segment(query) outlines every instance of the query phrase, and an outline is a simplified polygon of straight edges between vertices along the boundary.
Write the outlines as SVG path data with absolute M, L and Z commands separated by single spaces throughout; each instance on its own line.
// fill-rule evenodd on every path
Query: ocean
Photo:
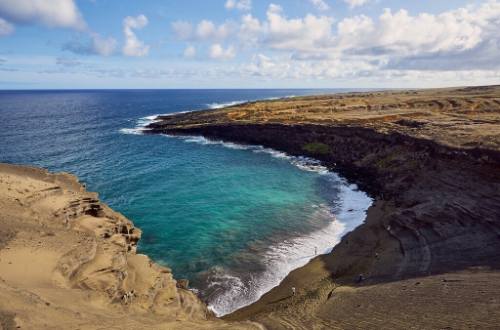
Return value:
M 179 137 L 142 134 L 143 127 L 154 119 L 155 115 L 214 108 L 246 101 L 294 96 L 343 92 L 348 90 L 96 90 L 74 91 L 0 91 L 0 162 L 41 166 L 52 171 L 64 171 L 76 174 L 89 190 L 98 192 L 103 201 L 132 220 L 143 232 L 138 252 L 149 255 L 153 260 L 172 269 L 175 277 L 188 279 L 191 286 L 218 316 L 224 315 L 253 302 L 276 285 L 292 270 L 306 264 L 316 253 L 328 253 L 344 234 L 362 223 L 371 200 L 366 194 L 311 159 L 296 157 L 260 146 L 248 146 L 209 140 L 199 136 Z

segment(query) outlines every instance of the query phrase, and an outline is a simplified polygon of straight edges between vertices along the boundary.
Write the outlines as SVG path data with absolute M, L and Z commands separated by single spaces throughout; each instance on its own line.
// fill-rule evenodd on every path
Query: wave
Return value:
M 343 181 L 340 190 L 340 198 L 342 205 L 336 212 L 326 205 L 319 205 L 317 210 L 312 216 L 330 222 L 325 228 L 313 232 L 307 235 L 286 239 L 279 243 L 272 245 L 259 257 L 265 268 L 264 272 L 256 273 L 249 271 L 244 274 L 236 274 L 220 267 L 214 267 L 210 272 L 208 289 L 217 293 L 208 299 L 208 307 L 219 317 L 251 304 L 256 301 L 264 294 L 280 284 L 283 279 L 292 271 L 305 265 L 318 254 L 324 254 L 329 253 L 345 233 L 353 229 L 364 221 L 366 212 L 372 201 L 366 194 L 357 190 L 355 186 L 347 184 L 336 175 L 336 179 Z
M 165 114 L 154 114 L 156 115 L 151 115 L 139 118 L 135 121 L 136 126 L 132 128 L 123 128 L 119 129 L 119 132 L 123 134 L 139 135 L 143 135 L 142 134 L 149 129 L 145 128 L 150 124 L 158 121 L 157 118 L 159 116 L 165 116 Z
M 162 121 L 159 119 L 157 119 L 159 116 L 166 117 L 184 113 L 192 112 L 194 110 L 191 110 L 187 111 L 183 111 L 164 114 L 156 114 L 143 117 L 140 118 L 135 121 L 136 126 L 132 128 L 123 128 L 119 129 L 119 132 L 123 134 L 142 135 L 144 132 L 149 130 L 147 126 L 155 122 Z
M 237 101 L 233 101 L 222 103 L 211 103 L 205 105 L 210 109 L 219 109 L 237 105 L 246 103 L 249 101 L 245 100 L 241 100 Z
M 250 102 L 250 100 L 236 100 L 238 101 L 233 101 L 218 103 L 217 102 L 205 104 L 210 109 L 219 109 L 229 107 L 246 103 Z M 286 95 L 288 96 L 283 96 L 271 97 L 259 99 L 257 100 L 265 100 L 269 101 L 274 100 L 278 100 L 296 97 L 296 95 Z
M 258 145 L 244 145 L 231 142 L 227 142 L 220 140 L 214 140 L 208 139 L 202 136 L 189 136 L 167 135 L 166 136 L 174 138 L 179 138 L 188 143 L 195 143 L 203 145 L 219 145 L 230 149 L 239 150 L 248 150 L 257 153 L 266 153 L 275 158 L 288 160 L 292 164 L 302 170 L 322 174 L 326 174 L 330 173 L 327 167 L 323 166 L 320 161 L 304 156 L 292 156 L 287 154 L 287 153 L 268 148 Z
M 156 119 L 160 116 L 164 117 L 173 116 L 179 114 L 187 113 L 196 111 L 200 110 L 188 110 L 186 111 L 182 111 L 163 114 L 156 114 L 143 117 L 136 120 L 136 126 L 132 128 L 123 128 L 119 130 L 120 133 L 125 134 L 137 135 L 141 135 L 149 129 L 145 128 L 150 124 L 161 120 Z M 233 101 L 221 103 L 210 103 L 205 105 L 210 109 L 219 109 L 246 103 L 250 101 L 247 100 L 240 100 L 236 101 Z M 262 100 L 275 100 L 284 99 L 288 98 L 295 97 L 295 95 L 289 95 L 291 96 L 279 97 L 270 97 Z

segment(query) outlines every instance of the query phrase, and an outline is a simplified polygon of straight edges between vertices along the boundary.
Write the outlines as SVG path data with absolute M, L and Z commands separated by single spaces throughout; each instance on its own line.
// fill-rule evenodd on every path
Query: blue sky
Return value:
M 85 88 L 247 88 L 382 87 L 430 87 L 500 83 L 500 0 L 475 1 L 443 0 L 398 1 L 394 0 L 198 0 L 169 1 L 165 0 L 0 0 L 0 89 Z

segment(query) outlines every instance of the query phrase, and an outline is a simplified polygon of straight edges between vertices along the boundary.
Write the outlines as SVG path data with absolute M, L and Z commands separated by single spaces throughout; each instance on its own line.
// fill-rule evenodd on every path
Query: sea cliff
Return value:
M 148 132 L 175 135 L 202 135 L 208 138 L 241 143 L 262 145 L 292 154 L 314 157 L 370 193 L 377 200 L 369 211 L 366 222 L 344 238 L 331 254 L 317 258 L 310 265 L 291 273 L 285 281 L 255 304 L 227 316 L 228 320 L 254 319 L 271 328 L 352 327 L 387 327 L 404 328 L 416 324 L 422 327 L 449 326 L 453 327 L 493 325 L 500 320 L 499 303 L 494 297 L 499 292 L 500 240 L 500 86 L 447 89 L 375 92 L 305 97 L 248 103 L 217 110 L 196 112 L 162 117 L 148 127 Z M 299 288 L 298 296 L 290 297 L 291 286 Z

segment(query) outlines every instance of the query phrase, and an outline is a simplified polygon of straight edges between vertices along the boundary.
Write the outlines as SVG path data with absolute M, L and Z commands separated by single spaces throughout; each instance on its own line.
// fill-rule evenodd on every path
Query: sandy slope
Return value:
M 178 287 L 169 269 L 154 264 L 147 256 L 136 254 L 136 244 L 142 234 L 129 220 L 109 208 L 98 200 L 97 195 L 86 191 L 73 176 L 66 174 L 52 174 L 40 169 L 0 164 L 0 329 L 164 329 L 258 329 L 259 325 L 248 323 L 228 323 L 213 318 L 194 294 Z

